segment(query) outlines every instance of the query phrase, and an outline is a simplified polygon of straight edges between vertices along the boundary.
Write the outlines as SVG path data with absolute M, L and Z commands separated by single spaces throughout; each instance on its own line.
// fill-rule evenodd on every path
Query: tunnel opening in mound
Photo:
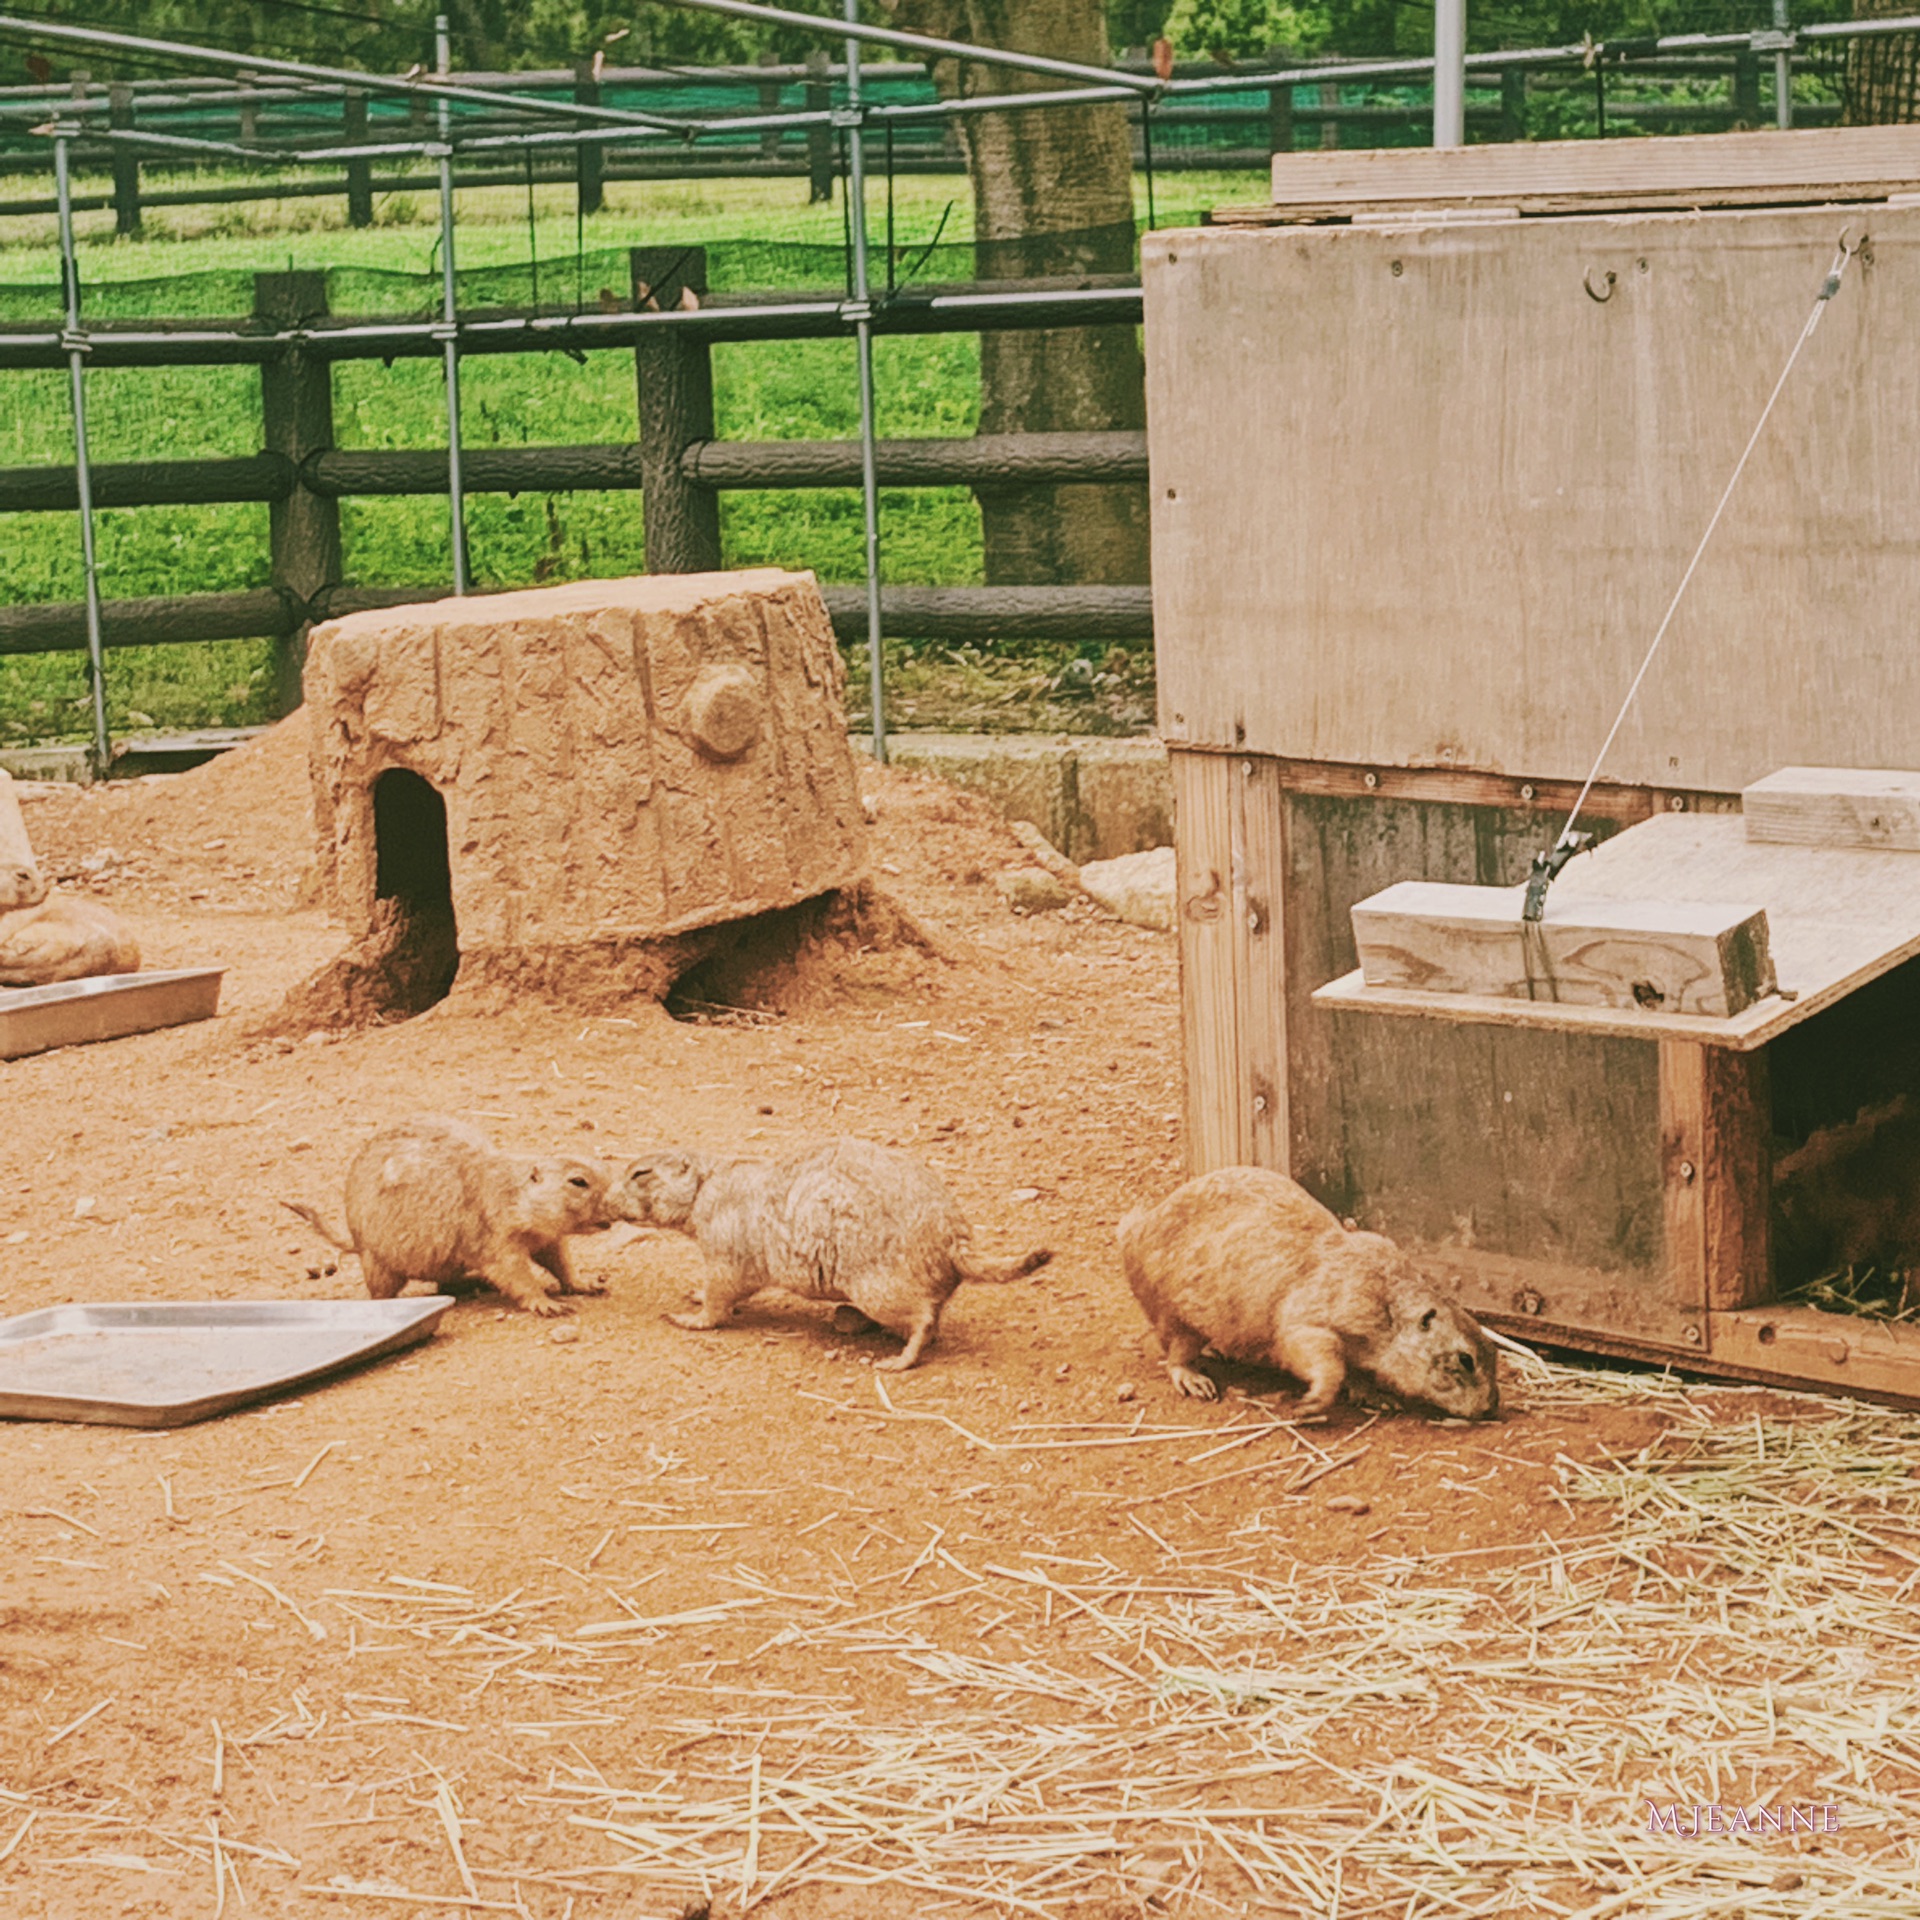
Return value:
M 375 780 L 372 793 L 376 849 L 376 913 L 383 926 L 375 938 L 383 949 L 376 967 L 386 989 L 385 1014 L 407 1018 L 445 999 L 458 973 L 459 954 L 444 797 L 430 782 L 408 769 L 385 770 Z
M 673 1019 L 696 1025 L 773 1020 L 818 1000 L 835 998 L 851 956 L 900 953 L 942 959 L 939 947 L 900 905 L 865 879 L 806 901 L 741 920 L 728 929 L 726 938 L 680 973 L 664 996 L 665 1009 Z
M 460 967 L 444 796 L 428 781 L 407 769 L 388 769 L 377 775 L 370 793 L 375 843 L 375 897 L 366 930 L 344 953 L 290 993 L 260 1032 L 266 1035 L 387 1023 L 419 1015 L 448 997 Z

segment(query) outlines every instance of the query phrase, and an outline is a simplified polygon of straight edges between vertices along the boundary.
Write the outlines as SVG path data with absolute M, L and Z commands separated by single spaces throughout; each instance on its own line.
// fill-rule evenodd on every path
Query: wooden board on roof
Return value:
M 1695 1042 L 1744 1050 L 1758 1047 L 1920 952 L 1920 859 L 1907 853 L 1750 842 L 1739 817 L 1670 814 L 1633 826 L 1567 867 L 1550 896 L 1560 904 L 1663 899 L 1762 906 L 1766 913 L 1779 991 L 1729 1018 L 1675 1014 L 1652 1009 L 1568 1005 L 1491 996 L 1368 986 L 1358 969 L 1314 993 L 1314 1003 L 1335 1010 L 1415 1015 L 1440 1020 Z
M 1363 210 L 1393 210 L 1417 222 L 1425 212 L 1475 206 L 1527 214 L 1882 201 L 1920 188 L 1920 125 L 1680 136 L 1649 140 L 1520 142 L 1437 148 L 1338 149 L 1274 154 L 1271 202 L 1215 209 L 1215 225 L 1252 225 L 1349 218 Z

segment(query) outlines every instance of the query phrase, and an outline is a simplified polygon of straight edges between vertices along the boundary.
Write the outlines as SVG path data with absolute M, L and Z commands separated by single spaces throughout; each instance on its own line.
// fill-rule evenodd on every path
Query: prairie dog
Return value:
M 775 1161 L 710 1157 L 676 1148 L 658 1148 L 633 1159 L 609 1192 L 614 1217 L 686 1232 L 706 1255 L 708 1271 L 698 1311 L 667 1315 L 677 1326 L 701 1330 L 717 1328 L 750 1296 L 769 1288 L 850 1304 L 859 1315 L 903 1337 L 903 1352 L 877 1365 L 898 1372 L 915 1366 L 935 1334 L 944 1305 L 963 1281 L 1005 1282 L 1035 1271 L 1052 1257 L 1046 1249 L 999 1261 L 971 1251 L 971 1229 L 939 1176 L 907 1153 L 855 1139 L 843 1139 Z
M 1126 1278 L 1165 1352 L 1169 1376 L 1183 1394 L 1217 1398 L 1217 1385 L 1194 1365 L 1205 1347 L 1225 1358 L 1280 1368 L 1306 1384 L 1298 1415 L 1314 1419 L 1332 1409 L 1351 1370 L 1368 1376 L 1397 1397 L 1457 1417 L 1486 1417 L 1498 1412 L 1497 1356 L 1479 1327 L 1383 1236 L 1350 1231 L 1291 1179 L 1261 1169 L 1238 1166 L 1197 1177 L 1152 1208 L 1133 1211 L 1119 1223 L 1118 1238 Z
M 569 1310 L 549 1296 L 551 1282 L 566 1295 L 605 1291 L 577 1280 L 565 1248 L 568 1236 L 609 1228 L 605 1170 L 591 1163 L 566 1157 L 524 1158 L 499 1154 L 481 1132 L 456 1120 L 431 1115 L 412 1118 L 379 1131 L 361 1148 L 349 1168 L 345 1192 L 346 1236 L 335 1232 L 312 1207 L 282 1202 L 334 1245 L 358 1255 L 370 1296 L 394 1298 L 410 1280 L 438 1287 L 469 1277 L 484 1280 L 526 1311 L 551 1317 Z

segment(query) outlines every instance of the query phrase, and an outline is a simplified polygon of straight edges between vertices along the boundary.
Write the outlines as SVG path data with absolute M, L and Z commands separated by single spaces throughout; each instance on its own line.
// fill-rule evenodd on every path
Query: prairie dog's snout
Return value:
M 707 1174 L 701 1157 L 680 1149 L 666 1148 L 646 1153 L 608 1173 L 606 1203 L 611 1219 L 670 1229 L 686 1227 Z

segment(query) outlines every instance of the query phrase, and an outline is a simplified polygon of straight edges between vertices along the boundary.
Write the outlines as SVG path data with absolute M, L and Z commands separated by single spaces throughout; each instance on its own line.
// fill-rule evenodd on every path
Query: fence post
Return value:
M 1269 153 L 1291 152 L 1294 146 L 1294 102 L 1292 85 L 1270 88 L 1268 94 L 1269 120 Z
M 295 348 L 260 367 L 264 450 L 283 455 L 295 466 L 295 483 L 287 496 L 270 504 L 271 582 L 305 602 L 339 581 L 343 566 L 338 501 L 310 490 L 300 480 L 300 464 L 311 454 L 333 447 L 330 363 Z M 255 315 L 283 326 L 309 322 L 327 311 L 325 270 L 296 270 L 255 274 Z M 275 700 L 279 712 L 291 712 L 301 703 L 308 623 L 303 622 L 278 640 L 275 664 Z
M 809 203 L 832 202 L 835 171 L 835 155 L 832 129 L 825 125 L 808 126 L 806 135 L 809 178 Z M 826 113 L 831 107 L 830 74 L 830 57 L 824 49 L 816 48 L 808 52 L 805 62 L 809 76 L 805 90 L 805 110 L 810 113 Z
M 1518 141 L 1525 139 L 1525 110 L 1527 87 L 1527 70 L 1520 68 L 1504 68 L 1501 72 L 1501 140 Z
M 599 143 L 582 141 L 575 147 L 578 209 L 582 216 L 600 212 L 604 205 L 605 150 Z M 582 58 L 575 61 L 574 101 L 579 105 L 598 106 L 601 100 L 601 88 L 594 78 L 591 58 Z
M 373 224 L 372 168 L 370 159 L 360 158 L 346 161 L 348 216 L 351 227 L 366 228 Z M 366 144 L 370 125 L 366 92 L 350 88 L 343 97 L 344 137 L 347 144 Z
M 1319 146 L 1324 149 L 1336 149 L 1340 147 L 1340 130 L 1335 112 L 1341 103 L 1339 84 L 1332 82 L 1322 82 L 1318 89 L 1319 103 L 1325 111 L 1321 123 Z
M 1758 128 L 1762 122 L 1760 75 L 1761 71 L 1759 56 L 1749 48 L 1735 51 L 1732 81 L 1732 101 L 1736 125 L 1747 128 Z
M 115 141 L 112 156 L 113 194 L 117 235 L 137 236 L 141 231 L 140 166 L 137 149 Z M 133 99 L 130 84 L 115 82 L 109 88 L 109 128 L 131 130 L 134 124 Z
M 757 88 L 759 108 L 763 114 L 773 115 L 780 111 L 781 84 L 776 81 L 762 81 Z M 771 161 L 777 160 L 782 142 L 782 129 L 772 128 L 762 132 L 760 143 L 761 158 Z M 780 64 L 779 55 L 772 51 L 762 51 L 758 57 L 758 64 L 763 67 L 770 67 Z
M 661 327 L 635 345 L 645 565 L 649 574 L 717 571 L 721 564 L 718 494 L 686 480 L 680 462 L 688 445 L 714 438 L 714 409 L 710 343 L 689 333 Z M 706 291 L 706 258 L 704 248 L 644 247 L 630 251 L 636 304 L 678 307 L 682 290 Z

